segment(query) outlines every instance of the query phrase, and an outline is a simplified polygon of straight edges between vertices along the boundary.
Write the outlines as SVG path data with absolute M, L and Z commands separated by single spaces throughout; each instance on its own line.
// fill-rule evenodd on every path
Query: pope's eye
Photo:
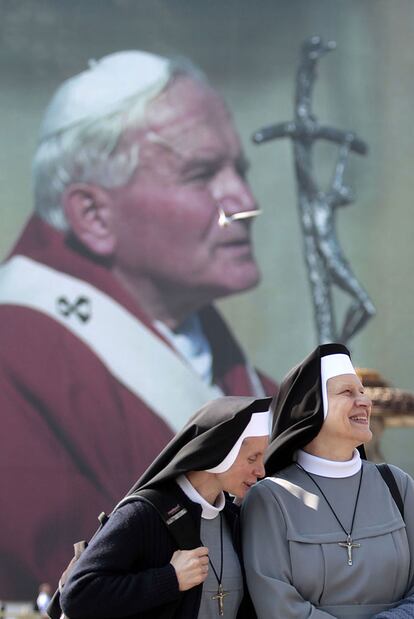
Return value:
M 194 173 L 190 176 L 189 176 L 187 180 L 191 182 L 191 181 L 206 180 L 214 176 L 214 171 L 210 169 L 206 169 L 208 170 L 197 171 L 199 172 Z
M 242 179 L 246 179 L 247 174 L 249 169 L 249 164 L 247 161 L 243 160 L 238 162 L 237 161 L 236 168 L 237 173 Z
M 219 169 L 218 165 L 212 163 L 211 164 L 196 166 L 191 169 L 187 170 L 183 175 L 183 180 L 185 183 L 198 182 L 208 181 L 213 178 Z

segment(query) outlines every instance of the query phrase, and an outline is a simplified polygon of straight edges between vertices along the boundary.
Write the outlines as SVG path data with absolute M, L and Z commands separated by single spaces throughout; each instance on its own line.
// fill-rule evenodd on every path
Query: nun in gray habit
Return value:
M 371 404 L 356 374 L 347 349 L 339 344 L 321 345 L 287 375 L 272 406 L 274 413 L 272 438 L 265 464 L 267 477 L 250 490 L 242 509 L 243 551 L 248 587 L 259 619 L 326 619 L 330 617 L 367 619 L 379 613 L 383 619 L 398 616 L 399 608 L 405 613 L 410 606 L 406 599 L 414 592 L 414 484 L 409 475 L 394 466 L 390 467 L 404 504 L 405 522 L 376 465 L 361 458 L 359 448 L 372 437 L 369 427 Z
M 237 540 L 238 508 L 229 495 L 243 498 L 248 489 L 264 474 L 263 462 L 270 427 L 269 398 L 258 400 L 247 397 L 223 397 L 206 404 L 170 443 L 129 492 L 151 489 L 172 501 L 172 509 L 167 511 L 168 519 L 174 526 L 185 521 L 190 542 L 179 550 L 175 539 L 157 511 L 147 501 L 135 500 L 116 509 L 100 532 L 95 536 L 81 556 L 61 593 L 60 602 L 65 615 L 71 619 L 145 618 L 208 619 L 224 616 L 230 619 L 255 617 L 254 612 L 244 593 L 244 579 Z

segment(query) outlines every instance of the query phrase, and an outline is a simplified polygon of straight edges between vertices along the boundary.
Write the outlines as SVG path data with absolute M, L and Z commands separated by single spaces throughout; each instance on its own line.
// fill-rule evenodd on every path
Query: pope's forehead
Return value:
M 208 126 L 227 126 L 232 129 L 232 121 L 231 116 L 221 96 L 209 85 L 186 76 L 177 76 L 169 86 L 148 105 L 146 114 L 147 128 L 158 133 L 185 131 L 186 127 L 194 128 Z

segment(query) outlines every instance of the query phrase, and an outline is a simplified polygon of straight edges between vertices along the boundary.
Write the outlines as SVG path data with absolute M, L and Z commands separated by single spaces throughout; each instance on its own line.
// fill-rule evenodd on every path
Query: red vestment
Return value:
M 68 330 L 45 314 L 27 307 L 0 304 L 0 402 L 2 437 L 0 452 L 1 523 L 0 530 L 0 599 L 32 598 L 40 582 L 49 582 L 54 586 L 72 554 L 72 542 L 90 537 L 97 526 L 97 516 L 102 510 L 109 511 L 152 461 L 172 436 L 171 430 L 161 418 L 115 378 L 91 350 Z M 100 263 L 38 218 L 32 217 L 11 255 L 21 255 L 88 282 L 114 299 L 160 337 L 133 299 L 111 274 L 110 265 Z M 212 350 L 214 380 L 226 394 L 254 395 L 242 351 L 216 310 L 210 306 L 199 314 Z M 273 395 L 276 386 L 261 376 L 266 394 Z M 116 325 L 108 325 L 107 335 L 116 347 Z M 154 366 L 154 378 L 162 390 L 162 377 Z

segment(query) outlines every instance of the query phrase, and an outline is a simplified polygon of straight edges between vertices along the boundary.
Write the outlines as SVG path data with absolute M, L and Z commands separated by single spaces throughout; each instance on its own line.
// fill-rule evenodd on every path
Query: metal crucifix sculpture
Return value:
M 335 226 L 336 208 L 354 202 L 354 194 L 344 181 L 344 174 L 350 150 L 365 156 L 368 146 L 352 132 L 320 124 L 312 111 L 312 93 L 316 77 L 316 65 L 321 57 L 336 47 L 335 42 L 324 43 L 318 35 L 305 40 L 302 46 L 300 62 L 296 80 L 295 116 L 293 121 L 284 122 L 261 129 L 254 134 L 253 141 L 258 144 L 274 139 L 288 137 L 293 142 L 299 206 L 304 242 L 305 257 L 312 294 L 319 343 L 338 341 L 345 343 L 360 330 L 375 313 L 375 308 L 367 293 L 356 277 L 339 243 Z M 326 191 L 320 190 L 314 174 L 313 147 L 316 140 L 326 140 L 338 144 L 338 152 L 331 182 Z M 352 297 L 340 328 L 336 326 L 332 295 L 333 284 Z

